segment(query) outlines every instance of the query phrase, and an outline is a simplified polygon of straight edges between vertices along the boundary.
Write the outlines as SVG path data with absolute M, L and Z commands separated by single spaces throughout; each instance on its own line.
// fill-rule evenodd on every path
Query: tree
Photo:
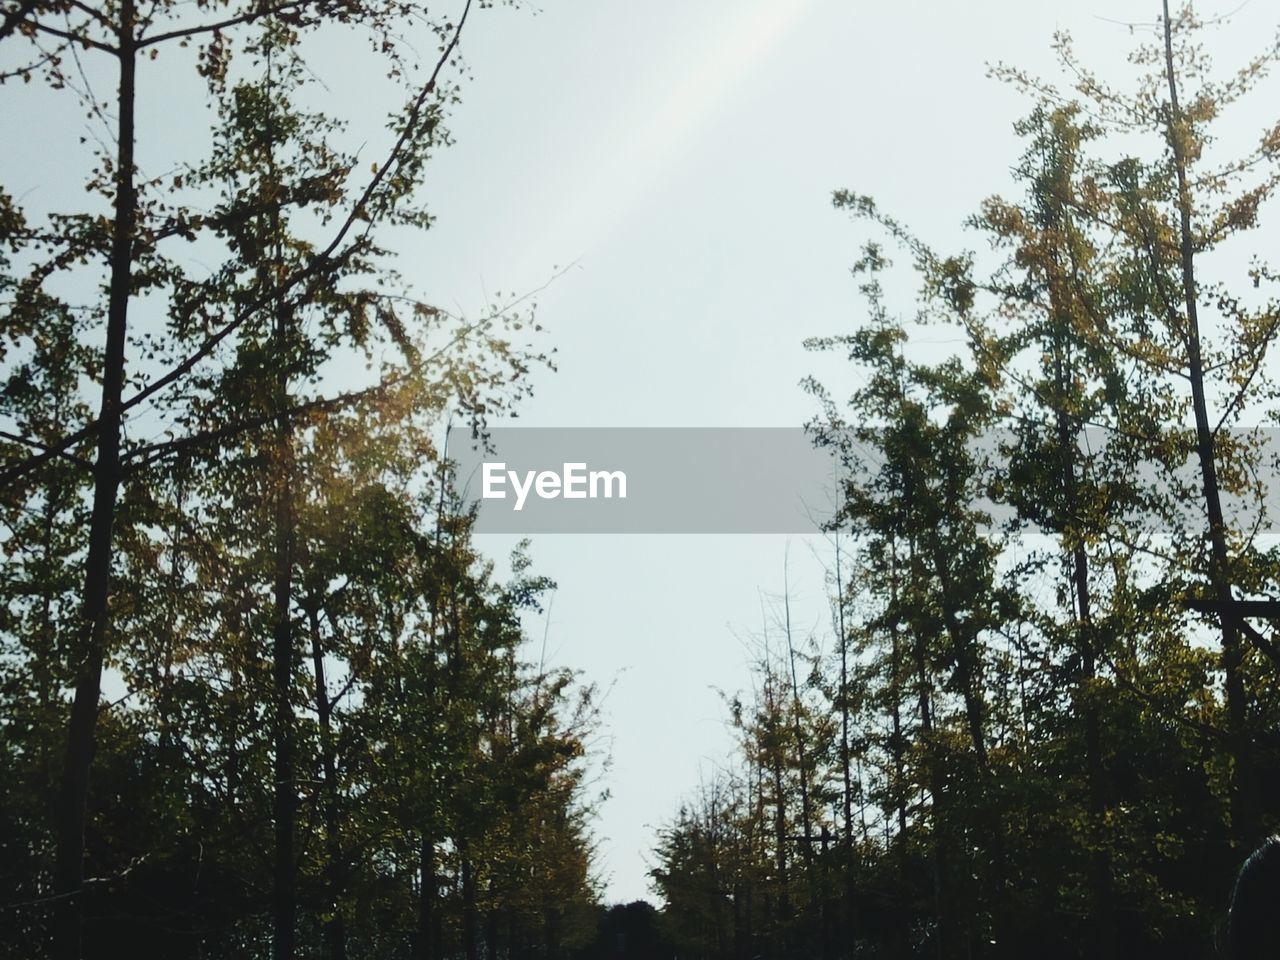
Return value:
M 1276 414 L 1265 360 L 1276 331 L 1275 311 L 1270 268 L 1225 255 L 1247 237 L 1275 186 L 1275 132 L 1242 158 L 1215 158 L 1211 121 L 1259 80 L 1275 47 L 1220 84 L 1193 40 L 1199 24 L 1188 9 L 1173 18 L 1166 11 L 1152 38 L 1132 59 L 1151 73 L 1127 96 L 1076 62 L 1065 36 L 1056 43 L 1075 88 L 1065 93 L 1010 69 L 996 71 L 1035 96 L 1034 110 L 1016 128 L 1028 145 L 1014 173 L 1024 196 L 990 199 L 973 220 L 994 253 L 941 256 L 864 197 L 841 190 L 835 205 L 874 225 L 907 253 L 921 282 L 915 322 L 948 325 L 962 340 L 951 354 L 917 344 L 911 327 L 891 317 L 880 281 L 889 262 L 873 242 L 855 269 L 869 308 L 853 332 L 809 344 L 847 354 L 857 372 L 847 401 L 810 380 L 821 411 L 810 427 L 846 468 L 841 511 L 833 523 L 855 541 L 839 596 L 853 623 L 835 621 L 841 659 L 818 683 L 834 713 L 859 727 L 847 750 L 864 762 L 873 807 L 854 882 L 859 948 L 889 956 L 1146 955 L 1200 956 L 1211 947 L 1215 914 L 1240 851 L 1254 845 L 1276 786 L 1274 644 L 1247 616 L 1272 605 L 1238 601 L 1274 591 L 1273 556 L 1255 540 L 1266 460 L 1250 429 Z M 816 932 L 810 915 L 780 953 Z M 777 807 L 793 809 L 804 798 L 793 783 Z M 1215 630 L 1207 634 L 1191 611 L 1208 615 Z M 851 684 L 864 713 L 850 714 Z
M 1277 141 L 1273 127 L 1266 130 L 1247 156 L 1219 160 L 1211 149 L 1213 121 L 1257 84 L 1279 52 L 1274 44 L 1224 82 L 1213 80 L 1210 63 L 1194 40 L 1201 25 L 1189 6 L 1172 17 L 1166 1 L 1156 38 L 1136 50 L 1134 61 L 1152 69 L 1133 96 L 1121 94 L 1084 69 L 1075 84 L 1094 133 L 1144 134 L 1155 148 L 1147 156 L 1083 157 L 1060 179 L 1059 192 L 1100 252 L 1092 267 L 1104 282 L 1080 281 L 1079 264 L 1066 285 L 1086 313 L 1081 333 L 1096 346 L 1135 363 L 1156 387 L 1166 423 L 1162 437 L 1147 434 L 1146 454 L 1172 471 L 1180 467 L 1189 453 L 1199 475 L 1199 500 L 1209 544 L 1208 554 L 1189 544 L 1183 564 L 1193 600 L 1202 582 L 1217 620 L 1226 693 L 1227 729 L 1234 758 L 1232 781 L 1233 830 L 1241 847 L 1252 847 L 1261 831 L 1258 762 L 1246 724 L 1245 641 L 1280 666 L 1273 643 L 1239 614 L 1236 592 L 1259 589 L 1248 515 L 1227 518 L 1222 497 L 1229 493 L 1255 504 L 1258 494 L 1246 478 L 1257 474 L 1259 451 L 1227 433 L 1228 429 L 1257 427 L 1249 421 L 1271 408 L 1275 393 L 1263 363 L 1277 335 L 1276 308 L 1271 300 L 1252 301 L 1242 290 L 1271 280 L 1271 272 L 1260 259 L 1244 270 L 1228 266 L 1221 280 L 1210 280 L 1206 263 L 1228 240 L 1257 228 L 1259 210 L 1277 187 Z M 1010 69 L 1001 75 L 1046 99 L 1063 99 L 1049 86 Z M 1186 419 L 1192 424 L 1190 442 L 1169 444 L 1168 421 L 1177 429 Z M 1059 38 L 1060 57 L 1071 70 L 1080 70 L 1065 36 Z
M 273 5 L 221 3 L 194 11 L 171 3 L 145 9 L 125 0 L 103 6 L 20 3 L 5 8 L 3 50 L 20 57 L 11 75 L 43 78 L 55 90 L 68 89 L 106 129 L 87 183 L 92 203 L 84 211 L 29 220 L 6 194 L 3 199 L 4 289 L 9 299 L 5 345 L 13 384 L 52 385 L 48 401 L 20 391 L 6 398 L 3 482 L 15 516 L 44 504 L 43 610 L 68 640 L 34 651 L 29 662 L 48 677 L 44 690 L 75 687 L 66 739 L 51 902 L 60 907 L 58 956 L 80 956 L 86 899 L 86 832 L 104 666 L 129 652 L 125 674 L 134 694 L 148 693 L 168 725 L 175 713 L 174 664 L 188 656 L 201 609 L 189 607 L 193 567 L 235 572 L 250 595 L 260 582 L 251 571 L 258 546 L 221 520 L 225 557 L 200 548 L 183 512 L 216 521 L 220 512 L 273 502 L 272 533 L 274 708 L 275 953 L 294 955 L 298 725 L 294 700 L 299 634 L 298 457 L 320 417 L 353 410 L 410 423 L 458 403 L 479 421 L 513 394 L 505 385 L 537 358 L 509 340 L 502 315 L 463 323 L 404 293 L 375 227 L 428 225 L 415 196 L 427 156 L 445 139 L 440 120 L 457 91 L 447 78 L 471 4 L 456 21 L 425 22 L 439 52 L 420 75 L 407 29 L 419 23 L 419 13 L 396 3 L 328 3 L 298 0 Z M 342 126 L 297 107 L 312 82 L 302 68 L 309 39 L 335 24 L 367 34 L 404 104 L 391 118 L 389 144 L 370 177 L 335 143 Z M 136 127 L 140 85 L 165 79 L 147 71 L 161 55 L 178 70 L 195 67 L 222 119 L 205 159 L 158 177 L 143 168 L 156 161 Z M 143 598 L 155 582 L 118 578 L 124 567 L 168 581 L 154 593 L 188 630 L 157 645 L 131 644 L 129 597 Z M 330 365 L 338 357 L 377 357 L 390 344 L 401 354 L 351 390 L 333 392 Z M 82 55 L 99 57 L 116 68 L 115 95 L 99 99 L 77 80 Z M 80 572 L 78 627 L 65 612 L 54 562 Z M 263 623 L 240 609 L 227 640 L 249 640 Z M 232 678 L 252 678 L 250 645 L 230 655 Z M 102 298 L 82 310 L 66 291 L 100 282 Z M 213 269 L 195 268 L 181 250 L 196 243 Z M 240 733 L 224 729 L 228 763 L 235 765 Z M 37 633 L 15 622 L 19 643 L 29 647 Z M 246 703 L 239 722 L 252 729 L 255 705 Z M 71 472 L 90 503 L 82 517 Z M 169 556 L 156 549 L 156 530 L 167 533 Z M 234 495 L 208 480 L 243 484 Z M 99 413 L 86 415 L 90 389 Z

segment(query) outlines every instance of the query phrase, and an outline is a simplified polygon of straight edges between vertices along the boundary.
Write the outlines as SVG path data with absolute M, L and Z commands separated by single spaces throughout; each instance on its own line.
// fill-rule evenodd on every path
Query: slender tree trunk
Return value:
M 708 906 L 712 919 L 714 950 L 715 960 L 727 960 L 726 939 L 724 933 L 720 870 L 719 866 L 720 848 L 718 841 L 718 829 L 717 790 L 713 787 L 707 823 L 707 842 L 709 853 L 709 866 L 710 882 L 708 888 Z
M 1103 760 L 1101 724 L 1098 708 L 1091 689 L 1084 710 L 1086 766 L 1090 818 L 1093 822 L 1093 849 L 1090 859 L 1091 883 L 1095 900 L 1093 916 L 1094 937 L 1092 954 L 1100 960 L 1110 960 L 1116 952 L 1116 935 L 1111 857 L 1106 822 L 1106 800 L 1109 785 Z M 1097 675 L 1090 606 L 1087 559 L 1082 545 L 1077 545 L 1074 552 L 1074 566 L 1081 623 L 1086 636 L 1081 646 L 1083 681 L 1091 686 Z
M 419 892 L 416 960 L 436 960 L 440 955 L 440 912 L 438 908 L 438 879 L 436 873 L 435 826 L 428 804 L 419 842 Z M 440 711 L 434 695 L 438 692 L 437 675 L 437 659 L 442 619 L 441 604 L 441 585 L 431 577 L 426 666 L 426 701 Z M 436 522 L 433 536 L 432 563 L 440 567 L 447 481 L 445 470 L 448 453 L 447 434 L 438 478 L 439 492 L 436 507 Z M 448 698 L 452 699 L 457 683 L 457 665 L 451 655 L 445 684 Z M 426 790 L 434 794 L 441 786 L 430 778 Z
M 346 954 L 345 920 L 341 904 L 341 883 L 344 872 L 338 805 L 337 769 L 332 722 L 332 707 L 329 697 L 325 674 L 318 608 L 314 603 L 307 610 L 310 625 L 315 701 L 319 728 L 323 781 L 322 813 L 324 822 L 327 859 L 326 872 L 329 906 L 333 917 L 324 924 L 324 936 L 329 960 L 345 960 Z
M 462 905 L 462 937 L 465 960 L 478 960 L 478 919 L 474 872 L 469 833 L 471 826 L 465 822 L 458 822 L 455 827 L 459 835 L 456 844 L 461 867 Z M 447 701 L 452 705 L 458 696 L 463 666 L 462 621 L 458 592 L 459 569 L 456 532 L 451 527 L 448 593 L 448 625 L 450 645 L 448 689 Z
M 289 377 L 282 358 L 275 396 L 277 416 L 275 469 L 275 566 L 272 657 L 273 671 L 275 766 L 275 845 L 273 935 L 273 960 L 293 960 L 296 948 L 296 924 L 297 904 L 294 841 L 297 805 L 295 764 L 295 722 L 292 700 L 294 645 L 292 613 L 295 540 L 293 423 L 285 412 L 289 407 Z M 275 338 L 278 348 L 287 344 L 293 323 L 286 304 L 276 305 Z
M 275 770 L 275 866 L 274 871 L 273 960 L 293 960 L 295 949 L 296 903 L 295 862 L 293 843 L 297 806 L 294 766 L 294 722 L 291 694 L 293 670 L 293 644 L 291 615 L 293 530 L 292 526 L 291 479 L 282 474 L 278 496 L 276 522 L 276 568 L 274 598 L 273 657 Z M 286 453 L 288 442 L 286 438 L 281 452 Z
M 162 768 L 168 766 L 174 751 L 172 675 L 180 616 L 178 599 L 181 593 L 183 575 L 181 541 L 182 519 L 186 505 L 184 476 L 175 493 L 176 514 L 170 533 L 170 565 L 167 588 L 167 626 L 163 641 L 162 661 L 155 677 L 156 724 L 159 734 L 157 753 L 157 766 Z
M 1168 0 L 1162 0 L 1167 85 L 1170 99 L 1167 130 L 1178 186 L 1179 236 L 1182 288 L 1187 321 L 1186 342 L 1188 369 L 1196 428 L 1197 448 L 1210 535 L 1209 581 L 1219 610 L 1228 718 L 1228 737 L 1235 762 L 1232 803 L 1232 829 L 1238 845 L 1253 847 L 1261 830 L 1261 810 L 1253 755 L 1246 728 L 1246 696 L 1240 670 L 1243 655 L 1238 614 L 1234 607 L 1234 596 L 1216 463 L 1215 436 L 1208 417 L 1198 319 L 1198 292 L 1194 265 L 1195 244 L 1183 118 L 1179 103 L 1172 44 L 1172 30 Z
M 836 599 L 838 640 L 840 655 L 840 700 L 841 732 L 840 753 L 842 784 L 842 808 L 843 826 L 849 862 L 852 861 L 852 793 L 851 754 L 849 728 L 848 640 L 846 625 L 840 551 L 838 537 L 835 548 Z
M 419 851 L 419 892 L 416 960 L 436 960 L 435 927 L 437 884 L 435 869 L 435 856 L 434 843 L 425 832 L 420 838 Z
M 1115 955 L 1115 932 L 1110 856 L 1105 834 L 1105 770 L 1103 766 L 1100 717 L 1092 686 L 1096 676 L 1096 655 L 1093 628 L 1088 557 L 1084 545 L 1077 537 L 1071 546 L 1071 580 L 1077 626 L 1077 646 L 1081 661 L 1081 684 L 1089 688 L 1085 694 L 1083 707 L 1088 803 L 1093 849 L 1090 854 L 1090 881 L 1094 901 L 1090 924 L 1092 928 L 1091 954 L 1101 960 L 1108 960 Z M 1068 516 L 1075 515 L 1078 504 L 1078 489 L 1076 473 L 1076 427 L 1066 412 L 1068 383 L 1074 378 L 1074 367 L 1069 358 L 1064 359 L 1062 344 L 1055 342 L 1054 373 L 1057 396 L 1056 421 L 1064 503 Z M 1061 338 L 1061 330 L 1055 330 L 1055 338 Z
M 754 815 L 751 820 L 753 831 L 750 837 L 751 862 L 753 866 L 762 861 L 767 851 L 768 821 L 765 806 L 765 768 L 762 755 L 755 758 L 755 806 Z M 773 908 L 773 900 L 768 884 L 764 883 L 760 885 L 761 919 L 758 923 L 752 922 L 752 930 L 762 930 L 766 935 L 776 924 Z
M 853 782 L 851 766 L 849 688 L 848 665 L 849 641 L 846 622 L 840 546 L 837 533 L 835 546 L 836 600 L 836 622 L 840 655 L 840 703 L 841 725 L 840 756 L 842 782 L 843 870 L 843 940 L 852 945 L 857 925 L 855 888 L 857 868 L 853 830 Z
M 765 649 L 764 654 L 765 682 L 764 691 L 766 718 L 765 733 L 768 744 L 768 760 L 773 787 L 774 841 L 775 869 L 778 895 L 775 912 L 777 940 L 776 948 L 781 954 L 786 952 L 785 928 L 789 918 L 790 900 L 788 889 L 788 837 L 786 819 L 786 799 L 783 774 L 782 738 L 780 730 L 780 709 L 777 699 L 766 620 L 764 634 Z
M 902 788 L 905 778 L 905 740 L 903 736 L 900 691 L 902 687 L 902 657 L 901 618 L 899 610 L 898 579 L 896 540 L 891 537 L 889 545 L 890 553 L 890 599 L 889 622 L 891 649 L 890 674 L 892 714 L 891 718 L 893 739 L 891 751 L 894 768 L 894 778 L 899 841 L 905 842 L 907 829 L 906 795 Z
M 476 895 L 473 866 L 470 856 L 469 844 L 465 839 L 459 842 L 459 854 L 461 862 L 461 874 L 463 909 L 462 935 L 465 960 L 478 960 Z
M 988 770 L 988 753 L 986 739 L 986 711 L 980 690 L 979 663 L 976 649 L 977 639 L 970 630 L 963 629 L 958 619 L 955 592 L 941 542 L 935 535 L 930 537 L 935 571 L 941 590 L 941 603 L 945 627 L 955 661 L 971 742 L 981 769 L 984 773 Z
M 44 587 L 38 633 L 40 648 L 30 660 L 33 684 L 39 704 L 46 705 L 40 720 L 40 729 L 51 729 L 57 721 L 55 711 L 60 711 L 54 674 L 57 652 L 56 636 L 57 630 L 53 614 L 53 585 L 46 583 Z M 44 559 L 50 571 L 55 568 L 54 527 L 61 493 L 50 484 L 45 486 L 42 522 L 42 547 Z M 49 737 L 41 736 L 39 742 L 42 790 L 45 796 L 53 796 L 58 787 L 56 761 L 57 748 Z
M 498 960 L 497 940 L 498 918 L 498 912 L 496 908 L 491 906 L 486 912 L 485 919 L 485 931 L 484 935 L 485 945 L 485 960 Z
M 739 878 L 735 885 L 735 934 L 739 945 L 738 960 L 748 960 L 755 955 L 754 941 L 755 897 L 754 869 L 756 862 L 756 839 L 758 828 L 751 793 L 751 782 L 748 776 L 747 823 L 745 842 L 745 857 L 739 863 Z
M 744 912 L 744 893 L 742 885 L 739 880 L 735 879 L 732 889 L 733 960 L 747 960 Z
M 296 735 L 292 695 L 295 647 L 292 613 L 294 598 L 296 468 L 294 424 L 288 412 L 291 406 L 291 355 L 297 319 L 283 294 L 276 296 L 274 308 L 273 343 L 277 367 L 273 403 L 276 416 L 273 487 L 275 494 L 275 565 L 272 654 L 274 707 L 275 775 L 275 845 L 273 931 L 273 960 L 293 960 L 296 950 L 297 894 L 297 864 L 294 846 L 298 802 L 295 763 Z M 279 290 L 287 273 L 279 202 L 272 197 L 269 208 L 272 262 L 259 270 L 265 286 L 274 285 Z M 271 188 L 279 187 L 273 128 L 269 133 L 267 164 Z M 267 84 L 272 86 L 272 51 L 268 48 L 266 63 Z
M 119 75 L 116 174 L 106 337 L 94 477 L 94 486 L 80 633 L 80 662 L 76 665 L 74 698 L 69 722 L 55 855 L 54 888 L 61 900 L 55 929 L 55 954 L 62 960 L 78 960 L 81 954 L 85 907 L 83 887 L 86 822 L 90 774 L 109 619 L 108 602 L 113 554 L 113 527 L 121 475 L 120 453 L 125 350 L 137 208 L 134 174 L 136 52 L 135 0 L 121 0 L 118 45 Z
M 795 739 L 801 800 L 802 837 L 804 846 L 803 853 L 806 871 L 806 879 L 812 891 L 814 881 L 813 858 L 812 815 L 808 776 L 807 745 L 802 722 L 803 713 L 801 697 L 799 692 L 796 659 L 791 630 L 788 582 L 784 589 L 784 624 L 791 679 L 793 716 L 793 731 Z
M 957 945 L 955 929 L 954 906 L 951 901 L 951 886 L 948 875 L 951 862 L 951 845 L 947 839 L 946 807 L 947 801 L 943 785 L 938 744 L 935 739 L 930 692 L 931 688 L 926 647 L 927 638 L 923 631 L 915 629 L 912 648 L 916 680 L 921 737 L 924 743 L 925 781 L 932 798 L 932 860 L 935 907 L 937 922 L 936 955 L 941 960 L 954 956 Z M 909 544 L 909 562 L 913 581 L 921 582 L 924 576 L 913 539 Z
M 907 816 L 906 795 L 902 788 L 905 778 L 905 745 L 902 724 L 902 711 L 898 693 L 901 685 L 902 658 L 900 629 L 895 615 L 891 623 L 891 663 L 890 661 L 892 700 L 891 707 L 892 741 L 891 752 L 894 774 L 895 794 L 895 809 L 898 827 L 898 841 L 905 842 L 907 830 Z
M 992 909 L 996 924 L 996 952 L 998 956 L 1017 957 L 1016 930 L 1010 914 L 1012 899 L 1009 880 L 1009 866 L 1002 819 L 1003 802 L 990 765 L 986 729 L 986 707 L 982 695 L 981 665 L 977 637 L 959 622 L 956 604 L 956 593 L 939 539 L 933 534 L 932 542 L 935 572 L 941 588 L 943 619 L 956 663 L 971 741 L 978 763 L 978 773 L 985 785 L 984 795 L 994 803 L 995 818 L 989 840 L 995 874 L 995 898 Z
M 560 913 L 556 910 L 549 907 L 544 910 L 544 934 L 547 960 L 558 960 L 561 955 L 561 932 Z
M 779 918 L 783 918 L 789 908 L 789 898 L 787 890 L 788 875 L 788 861 L 787 852 L 788 836 L 786 826 L 786 798 L 783 779 L 782 757 L 778 744 L 774 743 L 771 758 L 771 769 L 774 791 L 775 862 L 779 887 Z M 772 722 L 776 739 L 777 716 L 775 703 L 769 703 L 767 707 L 773 718 Z M 767 678 L 766 686 L 771 686 Z
M 809 784 L 807 739 L 803 727 L 803 707 L 798 684 L 798 678 L 790 618 L 789 581 L 784 578 L 784 624 L 791 683 L 793 718 L 792 728 L 795 741 L 797 768 L 801 800 L 801 839 L 810 917 L 815 906 L 819 909 L 820 914 L 825 914 L 825 903 L 820 890 L 814 866 L 814 852 L 813 819 Z
M 914 648 L 919 716 L 922 736 L 925 742 L 925 777 L 932 799 L 932 860 L 936 917 L 938 922 L 937 937 L 937 957 L 944 958 L 951 957 L 954 939 L 952 909 L 949 898 L 948 870 L 950 861 L 950 846 L 946 840 L 947 825 L 945 821 L 946 798 L 942 784 L 937 745 L 934 740 L 929 678 L 924 646 L 924 635 L 917 633 Z
M 228 713 L 228 718 L 221 732 L 222 750 L 226 758 L 225 782 L 226 786 L 226 803 L 233 811 L 239 799 L 242 782 L 239 745 L 241 725 L 239 716 L 233 711 Z M 246 678 L 239 664 L 233 658 L 228 667 L 232 689 L 246 689 Z

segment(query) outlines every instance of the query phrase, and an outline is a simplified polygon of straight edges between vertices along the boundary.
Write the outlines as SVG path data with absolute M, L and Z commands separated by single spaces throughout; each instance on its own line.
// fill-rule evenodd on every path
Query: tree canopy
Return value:
M 1109 84 L 1079 61 L 1066 34 L 1054 42 L 1069 85 L 1063 88 L 1009 66 L 993 70 L 1032 100 L 1017 128 L 1026 148 L 1012 169 L 1021 195 L 989 198 L 970 220 L 988 250 L 943 255 L 861 193 L 838 190 L 833 202 L 872 233 L 854 270 L 864 306 L 850 333 L 810 339 L 808 346 L 848 358 L 852 388 L 806 380 L 819 408 L 809 430 L 844 466 L 836 517 L 830 645 L 809 639 L 809 675 L 787 671 L 787 652 L 764 650 L 753 697 L 730 703 L 742 746 L 720 779 L 704 787 L 662 832 L 652 878 L 679 953 L 710 958 L 765 956 L 1016 957 L 1214 956 L 1234 868 L 1277 824 L 1275 592 L 1280 575 L 1266 531 L 1276 391 L 1271 354 L 1280 327 L 1274 275 L 1255 232 L 1278 181 L 1275 117 L 1264 120 L 1252 151 L 1224 157 L 1214 121 L 1255 87 L 1278 55 L 1275 43 L 1222 80 L 1201 45 L 1202 24 L 1190 8 L 1168 11 L 1129 60 L 1147 71 L 1131 92 Z M 910 314 L 886 291 L 895 255 L 906 259 L 921 290 Z M 939 327 L 957 332 L 961 347 L 945 355 L 925 344 Z

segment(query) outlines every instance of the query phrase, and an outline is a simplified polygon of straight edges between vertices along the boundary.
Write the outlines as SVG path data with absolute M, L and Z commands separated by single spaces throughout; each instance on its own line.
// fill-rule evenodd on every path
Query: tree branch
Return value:
M 115 56 L 120 55 L 117 47 L 82 35 L 52 27 L 32 19 L 25 19 L 20 21 L 29 25 L 36 30 L 82 46 L 99 50 Z
M 228 439 L 250 430 L 276 422 L 282 415 L 287 418 L 295 418 L 311 412 L 329 412 L 377 395 L 400 383 L 401 377 L 394 377 L 368 388 L 296 405 L 280 413 L 275 412 L 231 423 L 214 430 L 206 431 L 165 442 L 139 447 L 129 451 L 122 459 L 126 462 L 125 473 L 131 475 L 142 471 L 153 465 L 165 456 L 194 448 L 206 443 Z M 136 464 L 129 461 L 140 460 Z
M 288 2 L 247 12 L 224 20 L 184 29 L 175 30 L 140 39 L 137 45 L 139 49 L 171 40 L 185 38 L 253 22 L 264 17 L 279 14 L 295 8 L 304 8 L 315 4 L 315 0 L 288 0 Z
M 0 431 L 0 438 L 9 440 L 41 451 L 49 457 L 56 456 L 61 456 L 86 470 L 92 470 L 92 464 L 86 459 L 67 453 L 65 449 L 50 447 L 28 437 L 6 431 Z

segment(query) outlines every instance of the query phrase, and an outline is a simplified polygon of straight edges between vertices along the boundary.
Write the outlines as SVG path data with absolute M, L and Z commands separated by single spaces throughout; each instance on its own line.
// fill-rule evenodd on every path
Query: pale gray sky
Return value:
M 1056 29 L 1071 30 L 1082 58 L 1106 75 L 1122 77 L 1133 36 L 1119 21 L 1154 22 L 1160 11 L 1155 0 L 1061 3 L 1002 0 L 862 3 L 846 0 L 581 1 L 544 3 L 541 13 L 495 12 L 478 21 L 465 46 L 475 76 L 453 125 L 458 142 L 434 164 L 432 203 L 441 220 L 420 244 L 421 278 L 440 297 L 474 310 L 488 291 L 532 289 L 561 264 L 579 264 L 540 296 L 540 315 L 559 351 L 559 373 L 537 375 L 537 395 L 523 407 L 519 423 L 542 426 L 787 426 L 804 422 L 815 410 L 797 381 L 816 371 L 841 393 L 853 392 L 848 370 L 803 351 L 803 337 L 847 330 L 859 320 L 857 293 L 847 271 L 870 232 L 830 207 L 831 190 L 843 187 L 874 195 L 884 208 L 941 248 L 983 243 L 959 225 L 986 195 L 1009 190 L 1009 169 L 1022 151 L 1011 125 L 1030 108 L 1019 93 L 986 76 L 988 62 L 1006 61 L 1058 79 L 1050 46 Z M 549 629 L 555 658 L 603 684 L 617 678 L 606 710 L 613 738 L 612 794 L 598 821 L 608 895 L 620 901 L 650 895 L 645 870 L 654 830 L 731 748 L 717 689 L 746 687 L 748 653 L 736 637 L 760 632 L 760 591 L 781 592 L 787 537 L 660 537 L 558 536 L 534 541 L 537 566 L 559 582 Z M 792 537 L 790 580 L 802 627 L 828 633 L 820 566 L 807 545 Z M 1276 16 L 1266 4 L 1253 2 L 1217 33 L 1216 61 L 1232 65 L 1274 33 Z M 1206 18 L 1241 6 L 1232 1 L 1197 5 Z
M 986 63 L 1001 60 L 1056 77 L 1050 46 L 1055 28 L 1071 29 L 1084 60 L 1113 76 L 1133 40 L 1120 21 L 1155 22 L 1158 1 L 923 0 L 871 3 L 835 0 L 547 0 L 540 8 L 478 10 L 461 46 L 474 75 L 449 125 L 457 141 L 430 164 L 426 197 L 438 220 L 431 232 L 405 240 L 401 270 L 428 298 L 460 312 L 475 313 L 499 291 L 532 291 L 566 263 L 577 264 L 537 298 L 560 372 L 536 372 L 536 395 L 522 407 L 519 423 L 540 426 L 793 426 L 815 412 L 797 381 L 817 372 L 843 395 L 855 387 L 840 364 L 804 353 L 803 337 L 849 330 L 860 318 L 850 266 L 870 231 L 830 208 L 835 187 L 873 194 L 883 207 L 939 247 L 977 246 L 959 227 L 984 196 L 1009 188 L 1009 169 L 1022 150 L 1010 127 L 1030 106 L 1017 92 L 986 77 Z M 559 581 L 547 635 L 552 658 L 613 689 L 605 706 L 614 764 L 602 782 L 613 792 L 597 823 L 608 896 L 619 901 L 650 896 L 645 870 L 655 828 L 730 749 L 718 689 L 746 687 L 748 653 L 736 637 L 760 630 L 760 591 L 781 591 L 786 537 L 600 536 L 539 537 L 532 547 L 537 569 Z M 7 144 L 0 166 L 15 192 L 46 190 L 74 144 L 77 128 L 51 122 L 36 91 L 25 100 L 6 86 L 0 108 L 33 132 Z M 793 537 L 790 576 L 800 631 L 827 632 L 821 569 L 808 546 Z M 185 106 L 177 83 L 154 103 L 140 134 L 174 155 L 208 116 Z M 1234 64 L 1275 31 L 1273 7 L 1254 0 L 1217 34 L 1219 63 Z M 377 87 L 335 46 L 332 61 L 316 63 L 340 115 L 375 101 Z M 1229 0 L 1197 5 L 1207 17 L 1241 7 Z M 482 538 L 481 548 L 505 554 L 510 538 Z M 365 116 L 375 137 L 383 112 Z

